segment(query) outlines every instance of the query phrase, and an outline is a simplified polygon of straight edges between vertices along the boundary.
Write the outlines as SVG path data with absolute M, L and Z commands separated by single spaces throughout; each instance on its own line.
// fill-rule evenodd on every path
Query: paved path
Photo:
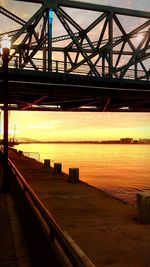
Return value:
M 13 202 L 11 195 L 8 193 L 4 193 L 0 192 L 0 267 L 31 267 L 31 265 L 26 247 L 22 232 L 17 215 Z M 2 166 L 0 162 L 0 186 L 2 182 Z
M 81 182 L 76 184 L 69 183 L 67 175 L 63 174 L 59 175 L 54 175 L 52 167 L 50 170 L 45 170 L 42 164 L 23 156 L 19 156 L 16 153 L 12 158 L 15 164 L 23 175 L 25 176 L 27 181 L 35 192 L 39 197 L 61 227 L 65 231 L 70 235 L 94 264 L 98 267 L 112 266 L 113 267 L 150 267 L 150 225 L 141 225 L 137 220 L 137 213 L 135 207 L 130 207 L 123 203 L 113 198 L 106 193 L 96 189 Z
M 14 243 L 13 241 L 11 227 L 9 217 L 7 202 L 7 198 L 6 194 L 4 194 L 0 193 L 0 266 L 2 267 L 6 266 L 17 267 L 17 263 L 15 249 Z

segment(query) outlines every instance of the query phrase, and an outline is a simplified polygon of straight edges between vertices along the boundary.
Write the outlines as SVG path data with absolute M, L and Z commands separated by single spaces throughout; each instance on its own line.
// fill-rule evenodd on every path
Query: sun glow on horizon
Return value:
M 48 112 L 14 111 L 10 111 L 9 114 L 9 136 L 13 137 L 14 131 L 14 127 L 16 124 L 15 131 L 15 136 L 18 140 L 22 138 L 35 140 L 46 141 L 87 141 L 114 140 L 122 138 L 129 137 L 136 139 L 145 138 L 150 138 L 150 113 L 108 113 L 110 112 L 103 113 L 81 112 L 83 113 L 75 112 Z M 1 119 L 1 137 L 3 130 L 3 123 Z

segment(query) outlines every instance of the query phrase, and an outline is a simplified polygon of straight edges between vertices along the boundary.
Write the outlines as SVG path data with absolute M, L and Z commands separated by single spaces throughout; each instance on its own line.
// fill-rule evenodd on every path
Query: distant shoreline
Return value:
M 143 143 L 138 141 L 131 143 L 121 143 L 121 142 L 117 140 L 118 141 L 24 141 L 20 142 L 19 140 L 19 144 L 116 144 L 127 145 L 125 144 L 133 145 L 137 145 L 135 144 L 141 145 L 145 144 L 147 145 L 149 144 L 150 146 L 150 142 L 145 142 Z

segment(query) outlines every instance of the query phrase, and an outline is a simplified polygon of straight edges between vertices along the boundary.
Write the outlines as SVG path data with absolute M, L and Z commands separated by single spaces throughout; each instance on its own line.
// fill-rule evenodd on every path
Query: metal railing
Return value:
M 37 196 L 33 191 L 24 178 L 9 158 L 9 171 L 10 189 L 15 202 L 24 232 L 24 236 L 27 243 L 27 245 L 33 266 L 38 267 L 78 267 L 93 267 L 95 266 L 87 257 L 83 252 L 72 240 L 65 232 L 63 232 L 51 215 Z
M 33 158 L 38 161 L 40 162 L 40 153 L 38 152 L 23 152 L 24 156 L 28 157 L 29 158 Z
M 129 68 L 125 74 L 122 78 L 126 79 L 139 80 L 144 80 L 149 81 L 149 72 L 146 73 L 144 70 L 140 69 L 135 70 L 134 65 L 133 68 Z M 72 66 L 70 62 L 66 62 L 57 60 L 53 60 L 52 63 L 52 67 L 51 71 L 57 73 L 68 73 L 68 71 Z M 88 64 L 85 63 L 76 69 L 70 72 L 70 73 L 80 75 L 88 75 L 88 74 L 90 71 Z M 44 71 L 43 62 L 47 67 L 48 63 L 48 60 L 44 61 L 46 62 L 44 63 L 43 59 L 39 58 L 32 58 L 32 60 L 34 64 L 37 68 L 37 70 L 42 71 Z M 97 65 L 96 68 L 101 77 L 109 78 L 109 67 L 107 66 L 106 65 L 104 69 L 102 65 Z M 9 68 L 18 70 L 23 68 L 20 66 L 19 65 L 19 59 L 18 57 L 14 57 L 9 63 Z M 34 72 L 33 66 L 29 63 L 27 63 L 23 69 L 26 70 L 33 70 Z M 119 71 L 112 75 L 113 78 L 117 78 L 120 79 L 122 74 Z M 2 66 L 2 62 L 0 59 L 0 67 Z M 17 61 L 18 62 L 16 65 L 16 58 L 18 58 Z

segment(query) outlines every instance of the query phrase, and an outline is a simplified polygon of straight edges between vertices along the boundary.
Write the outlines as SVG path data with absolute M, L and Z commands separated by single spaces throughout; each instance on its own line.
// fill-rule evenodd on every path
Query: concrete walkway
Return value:
M 31 267 L 31 265 L 23 236 L 21 227 L 18 218 L 13 202 L 11 195 L 8 193 L 4 193 L 0 192 L 0 267 Z M 2 167 L 0 163 L 0 186 L 2 182 Z
M 7 198 L 6 194 L 4 194 L 0 193 L 0 265 L 1 267 L 8 266 L 17 267 L 17 262 L 16 257 L 15 248 L 13 240 L 10 222 L 9 217 L 7 202 Z
M 58 223 L 62 229 L 70 235 L 81 248 L 91 261 L 98 267 L 112 266 L 113 267 L 150 267 L 150 225 L 142 225 L 137 220 L 137 212 L 134 207 L 130 207 L 123 203 L 113 198 L 107 194 L 84 183 L 79 183 L 73 184 L 68 182 L 68 177 L 66 174 L 54 175 L 53 169 L 45 170 L 42 164 L 34 160 L 19 155 L 16 153 L 11 158 L 32 188 Z

